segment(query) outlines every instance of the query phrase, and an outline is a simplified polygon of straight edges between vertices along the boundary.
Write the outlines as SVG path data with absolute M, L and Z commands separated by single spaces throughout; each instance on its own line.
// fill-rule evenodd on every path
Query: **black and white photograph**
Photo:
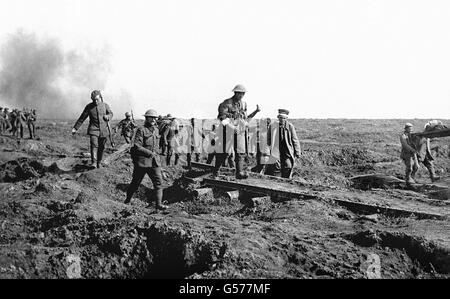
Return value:
M 276 281 L 333 280 L 450 279 L 450 1 L 440 0 L 184 0 L 0 0 L 0 280 L 44 280 L 146 280 L 157 288 L 169 279 L 171 293 L 202 296 L 244 294 L 270 295 L 278 292 Z

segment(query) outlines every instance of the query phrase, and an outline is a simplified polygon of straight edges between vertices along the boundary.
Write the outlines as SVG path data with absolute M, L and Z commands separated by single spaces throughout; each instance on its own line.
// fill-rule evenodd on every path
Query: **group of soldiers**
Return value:
M 166 165 L 170 165 L 172 156 L 175 155 L 174 165 L 179 163 L 180 153 L 174 151 L 171 140 L 176 136 L 181 125 L 176 119 L 169 114 L 164 117 L 160 115 L 153 109 L 148 109 L 144 115 L 145 119 L 143 126 L 136 126 L 132 114 L 127 112 L 124 119 L 115 127 L 114 131 L 120 128 L 125 141 L 132 144 L 130 151 L 134 166 L 132 179 L 127 191 L 125 203 L 129 203 L 145 175 L 148 174 L 154 186 L 156 201 L 155 207 L 159 210 L 167 209 L 167 206 L 162 204 L 162 191 L 161 154 L 166 157 Z M 225 165 L 225 161 L 229 161 L 229 166 L 234 166 L 236 171 L 235 175 L 237 179 L 243 179 L 249 177 L 245 165 L 248 155 L 245 149 L 246 143 L 246 135 L 239 132 L 238 127 L 242 124 L 244 128 L 248 123 L 260 110 L 258 104 L 255 111 L 247 116 L 247 105 L 242 99 L 247 91 L 243 85 L 238 85 L 231 91 L 235 94 L 230 98 L 223 101 L 218 108 L 218 119 L 225 135 L 227 129 L 234 131 L 234 145 L 229 151 L 209 153 L 206 161 L 210 164 L 215 157 L 213 176 L 217 176 L 221 166 Z M 94 90 L 91 94 L 92 102 L 87 105 L 73 127 L 72 134 L 76 133 L 84 121 L 89 117 L 89 124 L 87 132 L 90 137 L 91 160 L 92 166 L 97 168 L 101 167 L 102 158 L 108 134 L 112 134 L 109 122 L 114 117 L 109 105 L 103 102 L 103 98 L 99 90 Z M 290 178 L 295 161 L 301 154 L 300 144 L 293 124 L 288 121 L 289 110 L 279 108 L 277 126 L 278 130 L 274 130 L 270 138 L 279 138 L 279 159 L 271 164 L 280 170 L 282 177 Z M 270 164 L 263 159 L 269 155 L 258 149 L 256 171 L 260 172 L 266 169 L 262 165 Z M 194 154 L 197 163 L 200 159 L 200 153 L 193 151 L 194 145 L 190 144 L 192 151 L 188 151 L 186 159 L 189 167 Z M 192 135 L 194 126 L 194 119 L 190 119 L 191 124 L 185 127 Z
M 32 139 L 36 138 L 35 131 L 35 124 L 37 117 L 37 113 L 36 109 L 23 108 L 22 110 L 16 108 L 9 111 L 9 108 L 0 107 L 0 134 L 4 135 L 9 134 L 15 137 L 23 139 L 24 135 L 25 126 L 28 127 L 29 134 L 29 138 Z
M 420 162 L 428 169 L 430 180 L 433 182 L 440 180 L 440 177 L 435 174 L 434 159 L 431 153 L 430 142 L 429 138 L 424 137 L 413 134 L 413 125 L 410 123 L 405 123 L 404 130 L 400 137 L 401 147 L 402 145 L 401 154 L 401 158 L 405 165 L 405 180 L 407 185 L 415 184 L 415 176 L 419 168 Z M 447 128 L 442 123 L 436 120 L 432 120 L 425 124 L 424 129 L 425 132 Z
M 145 119 L 143 126 L 136 126 L 133 115 L 127 112 L 124 119 L 114 128 L 115 132 L 120 128 L 126 143 L 132 144 L 130 151 L 134 167 L 131 183 L 128 188 L 125 203 L 129 203 L 146 173 L 150 178 L 153 184 L 156 197 L 156 209 L 165 211 L 168 207 L 162 204 L 162 189 L 161 156 L 165 156 L 165 164 L 170 166 L 172 156 L 175 155 L 174 165 L 179 164 L 180 152 L 174 150 L 172 141 L 183 125 L 174 117 L 169 114 L 164 117 L 160 115 L 153 109 L 148 109 L 144 115 Z M 245 86 L 238 85 L 231 91 L 235 94 L 218 105 L 218 123 L 213 125 L 210 132 L 216 135 L 221 132 L 225 138 L 228 129 L 233 136 L 233 144 L 231 148 L 216 152 L 208 152 L 207 163 L 211 164 L 214 158 L 213 176 L 217 176 L 221 168 L 228 162 L 228 166 L 235 167 L 235 179 L 244 179 L 248 177 L 246 164 L 248 160 L 247 142 L 248 138 L 246 129 L 249 123 L 256 114 L 261 111 L 258 104 L 255 111 L 247 116 L 247 104 L 242 100 L 246 92 Z M 280 173 L 281 177 L 290 179 L 296 161 L 301 155 L 301 147 L 294 125 L 289 122 L 289 110 L 279 108 L 276 122 L 269 119 L 259 122 L 258 126 L 266 127 L 268 148 L 258 141 L 257 145 L 256 156 L 257 165 L 250 171 L 272 175 Z M 113 116 L 112 112 L 108 104 L 104 103 L 100 91 L 94 90 L 91 94 L 92 102 L 87 105 L 72 129 L 74 135 L 87 117 L 89 117 L 88 135 L 90 135 L 91 161 L 93 167 L 100 168 L 108 132 L 112 134 L 109 123 Z M 426 166 L 433 182 L 440 179 L 435 173 L 429 138 L 415 138 L 411 135 L 413 124 L 407 123 L 400 139 L 402 147 L 401 155 L 406 167 L 406 184 L 412 184 L 420 161 Z M 194 151 L 194 144 L 190 143 L 191 151 L 187 151 L 187 163 L 189 167 L 193 154 L 198 163 L 201 154 Z M 193 133 L 195 119 L 190 119 L 190 125 L 185 126 L 189 134 Z M 425 130 L 436 129 L 436 122 L 432 121 L 425 125 Z M 277 144 L 276 148 L 269 144 Z M 211 142 L 215 141 L 214 137 Z

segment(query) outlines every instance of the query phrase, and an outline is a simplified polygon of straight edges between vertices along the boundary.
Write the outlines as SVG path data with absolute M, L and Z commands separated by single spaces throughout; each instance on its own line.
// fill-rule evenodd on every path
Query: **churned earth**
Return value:
M 420 129 L 427 120 L 305 120 L 293 120 L 301 141 L 303 153 L 294 172 L 294 179 L 303 183 L 303 191 L 315 194 L 315 198 L 274 200 L 264 198 L 248 202 L 228 196 L 224 189 L 212 188 L 212 192 L 198 193 L 198 189 L 206 190 L 200 181 L 186 180 L 205 175 L 203 170 L 188 170 L 184 167 L 164 166 L 164 199 L 170 207 L 168 211 L 156 212 L 152 205 L 152 183 L 146 176 L 130 205 L 123 204 L 126 190 L 131 179 L 132 163 L 128 152 L 104 168 L 89 170 L 89 140 L 84 134 L 71 136 L 70 131 L 73 122 L 42 120 L 38 122 L 38 140 L 17 140 L 8 136 L 0 136 L 0 278 L 450 278 L 450 193 L 447 189 L 450 185 L 449 138 L 442 138 L 431 141 L 437 170 L 442 180 L 431 185 L 423 165 L 418 174 L 418 184 L 412 191 L 402 184 L 360 185 L 350 178 L 366 174 L 382 174 L 397 180 L 403 180 L 404 168 L 399 158 L 400 151 L 399 138 L 404 122 L 409 121 Z M 424 214 L 388 213 L 341 206 L 339 199 L 418 211 Z M 263 182 L 269 186 L 278 182 L 269 180 Z M 116 143 L 123 144 L 120 136 L 116 135 Z M 107 154 L 113 154 L 114 150 L 108 147 Z M 85 133 L 85 125 L 78 131 Z M 434 214 L 443 216 L 435 219 Z

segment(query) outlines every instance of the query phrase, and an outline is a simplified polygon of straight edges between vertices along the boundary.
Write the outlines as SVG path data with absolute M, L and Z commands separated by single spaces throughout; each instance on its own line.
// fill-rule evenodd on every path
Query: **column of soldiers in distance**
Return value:
M 32 109 L 24 108 L 22 110 L 18 109 L 14 109 L 10 111 L 6 106 L 6 108 L 0 107 L 0 134 L 4 135 L 9 134 L 14 137 L 23 139 L 24 135 L 25 127 L 27 127 L 29 132 L 29 139 L 35 139 L 36 137 L 35 130 L 36 132 L 35 123 L 37 119 L 37 113 L 36 109 Z

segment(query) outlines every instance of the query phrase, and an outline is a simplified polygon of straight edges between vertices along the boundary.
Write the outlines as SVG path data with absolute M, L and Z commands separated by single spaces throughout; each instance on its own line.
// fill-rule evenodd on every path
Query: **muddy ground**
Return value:
M 303 155 L 294 172 L 294 178 L 304 183 L 325 188 L 317 199 L 272 201 L 266 198 L 251 206 L 245 201 L 228 198 L 222 189 L 213 189 L 213 193 L 198 197 L 192 189 L 200 187 L 186 181 L 183 176 L 195 177 L 202 174 L 201 170 L 189 171 L 182 167 L 164 167 L 165 185 L 164 199 L 171 208 L 165 212 L 156 212 L 148 203 L 152 201 L 151 182 L 146 177 L 130 205 L 123 204 L 126 190 L 131 179 L 132 163 L 128 154 L 103 169 L 88 170 L 89 141 L 86 135 L 70 136 L 71 122 L 41 120 L 37 123 L 39 140 L 16 140 L 8 136 L 0 136 L 0 278 L 450 278 L 450 192 L 445 191 L 450 184 L 449 138 L 435 139 L 432 143 L 438 173 L 444 178 L 431 186 L 426 170 L 422 165 L 417 180 L 427 187 L 410 190 L 401 186 L 360 188 L 350 178 L 357 175 L 379 173 L 403 179 L 404 169 L 400 157 L 399 135 L 406 120 L 329 120 L 293 120 L 302 143 Z M 420 206 L 422 210 L 441 213 L 445 218 L 421 217 L 414 215 L 377 213 L 342 207 L 331 199 L 367 200 L 405 206 Z M 419 129 L 428 120 L 409 120 Z M 124 142 L 116 135 L 118 146 Z M 79 132 L 85 132 L 86 123 Z

